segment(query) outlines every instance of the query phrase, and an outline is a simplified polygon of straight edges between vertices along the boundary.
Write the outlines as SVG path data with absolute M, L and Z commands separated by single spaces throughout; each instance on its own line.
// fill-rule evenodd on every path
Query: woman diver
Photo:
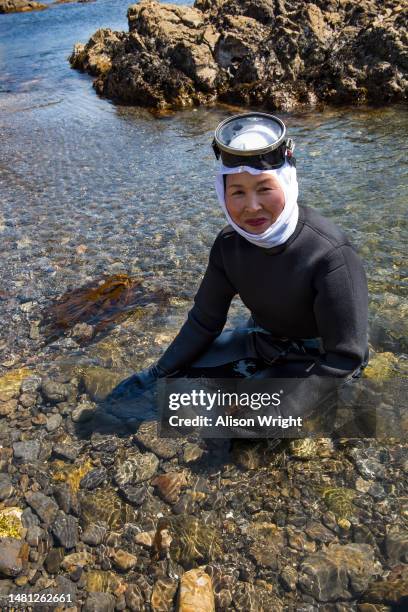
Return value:
M 217 236 L 211 249 L 207 269 L 194 299 L 194 305 L 180 331 L 156 364 L 125 379 L 112 392 L 108 399 L 131 397 L 150 388 L 161 377 L 183 376 L 187 368 L 190 373 L 203 368 L 218 368 L 226 364 L 248 358 L 262 364 L 270 378 L 328 378 L 345 381 L 358 376 L 368 359 L 367 324 L 368 299 L 366 278 L 361 260 L 340 228 L 312 208 L 298 205 L 298 188 L 293 140 L 286 137 L 286 127 L 280 119 L 265 113 L 245 113 L 228 118 L 217 127 L 212 147 L 221 164 L 216 177 L 216 193 L 228 223 Z M 237 293 L 251 314 L 247 327 L 223 331 L 231 301 Z

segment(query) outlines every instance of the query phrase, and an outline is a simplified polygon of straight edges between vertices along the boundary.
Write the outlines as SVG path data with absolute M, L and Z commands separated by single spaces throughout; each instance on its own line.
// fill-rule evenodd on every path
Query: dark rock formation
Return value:
M 160 4 L 152 0 L 143 0 L 128 9 L 129 32 L 114 32 L 108 29 L 98 30 L 85 45 L 77 44 L 70 58 L 71 65 L 97 77 L 94 84 L 99 94 L 120 102 L 162 109 L 212 103 L 216 101 L 286 110 L 323 103 L 384 103 L 406 100 L 408 88 L 407 14 L 402 3 L 397 0 L 363 0 L 359 3 L 348 0 L 196 0 L 194 7 Z

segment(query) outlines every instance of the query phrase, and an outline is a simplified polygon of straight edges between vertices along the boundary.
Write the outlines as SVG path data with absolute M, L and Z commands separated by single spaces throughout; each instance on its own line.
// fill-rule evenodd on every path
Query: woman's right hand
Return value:
M 106 398 L 106 400 L 122 400 L 131 399 L 139 396 L 154 386 L 158 378 L 165 376 L 165 372 L 155 364 L 149 368 L 140 371 L 121 381 L 109 394 Z

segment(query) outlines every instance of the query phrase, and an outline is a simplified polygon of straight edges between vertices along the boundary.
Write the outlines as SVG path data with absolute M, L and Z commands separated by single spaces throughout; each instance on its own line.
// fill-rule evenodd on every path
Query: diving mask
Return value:
M 228 167 L 248 166 L 259 169 L 275 169 L 283 166 L 286 160 L 295 166 L 295 160 L 293 153 L 295 146 L 293 140 L 286 137 L 286 128 L 283 122 L 275 116 L 266 113 L 252 112 L 232 116 L 223 121 L 217 126 L 212 146 L 217 159 L 221 158 L 222 163 Z

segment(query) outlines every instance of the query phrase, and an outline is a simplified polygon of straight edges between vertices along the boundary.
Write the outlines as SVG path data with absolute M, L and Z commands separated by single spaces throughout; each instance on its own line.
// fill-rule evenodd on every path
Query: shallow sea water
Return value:
M 185 568 L 154 557 L 134 543 L 136 531 L 159 530 L 158 516 L 167 518 L 177 560 L 189 549 L 194 565 L 205 562 L 194 553 L 208 553 L 218 531 L 223 550 L 211 570 L 218 609 L 313 610 L 315 599 L 298 588 L 304 557 L 317 550 L 307 564 L 307 583 L 315 566 L 318 586 L 337 592 L 325 568 L 326 542 L 335 541 L 341 554 L 338 576 L 346 576 L 342 559 L 348 567 L 367 569 L 367 581 L 390 575 L 390 561 L 386 557 L 385 535 L 396 527 L 399 537 L 390 542 L 399 555 L 407 536 L 407 443 L 386 444 L 389 430 L 379 419 L 378 440 L 332 439 L 287 441 L 275 448 L 275 440 L 205 440 L 199 445 L 156 437 L 156 423 L 139 423 L 139 418 L 157 419 L 150 392 L 135 406 L 132 397 L 127 411 L 104 411 L 103 398 L 121 379 L 158 358 L 182 324 L 205 269 L 210 248 L 224 221 L 213 188 L 215 162 L 210 144 L 216 123 L 236 110 L 225 107 L 189 109 L 158 118 L 144 109 L 116 105 L 95 95 L 90 77 L 70 69 L 67 59 L 75 42 L 85 42 L 98 27 L 126 28 L 126 1 L 98 0 L 93 3 L 60 5 L 41 12 L 0 16 L 0 391 L 17 390 L 32 370 L 53 381 L 70 383 L 74 399 L 54 405 L 42 394 L 31 409 L 21 401 L 15 413 L 0 419 L 0 448 L 3 452 L 2 473 L 8 470 L 16 490 L 13 506 L 27 506 L 26 490 L 50 492 L 58 482 L 79 493 L 81 525 L 107 520 L 121 549 L 137 555 L 137 567 L 129 572 L 106 571 L 106 546 L 92 547 L 93 560 L 86 569 L 87 584 L 78 581 L 79 608 L 91 590 L 117 591 L 118 580 L 136 596 L 139 584 L 144 599 L 149 602 L 152 586 L 166 577 L 182 576 Z M 300 202 L 317 208 L 345 229 L 365 261 L 370 291 L 370 342 L 378 354 L 374 380 L 406 363 L 407 309 L 405 258 L 407 239 L 407 108 L 397 106 L 383 109 L 336 109 L 280 114 L 296 142 Z M 67 291 L 75 297 L 82 286 L 123 272 L 142 279 L 142 303 L 125 319 L 81 346 L 68 336 L 52 341 L 37 329 L 42 313 Z M 139 487 L 127 486 L 128 460 L 133 457 L 133 468 L 160 459 L 160 478 L 173 471 L 173 485 L 184 488 L 176 505 L 162 500 L 150 477 Z M 16 439 L 41 446 L 40 462 L 8 462 Z M 384 422 L 403 437 L 408 420 L 395 417 L 392 406 L 383 403 Z M 357 609 L 355 590 L 365 583 L 364 575 L 349 573 L 353 594 L 337 607 Z M 370 410 L 362 411 L 356 384 L 344 399 L 346 423 L 348 404 L 359 403 L 358 421 L 373 418 Z M 248 314 L 237 298 L 230 312 L 229 325 L 244 323 Z M 83 489 L 81 483 L 93 466 L 106 467 L 106 480 L 95 485 L 103 470 L 92 470 L 94 489 Z M 54 459 L 55 443 L 74 452 L 75 461 Z M 37 571 L 29 586 L 36 591 L 44 588 L 44 572 Z M 296 578 L 290 593 L 281 579 L 284 567 Z M 395 596 L 395 582 L 384 583 L 384 602 Z M 370 578 L 371 555 L 382 562 Z M 46 424 L 62 415 L 61 425 L 52 430 Z M 17 584 L 5 579 L 0 587 L 16 590 Z M 166 443 L 175 444 L 175 455 L 167 455 Z
M 9 297 L 47 304 L 62 293 L 104 275 L 124 272 L 158 282 L 176 298 L 183 298 L 182 307 L 167 310 L 165 316 L 144 321 L 144 331 L 175 333 L 182 323 L 203 272 L 213 240 L 224 224 L 212 184 L 216 166 L 210 145 L 215 125 L 233 111 L 226 107 L 189 109 L 158 118 L 144 109 L 116 105 L 95 95 L 90 77 L 70 69 L 67 59 L 75 41 L 85 42 L 98 27 L 126 28 L 126 2 L 99 0 L 95 3 L 60 5 L 41 12 L 0 17 L 0 272 L 1 284 L 0 315 L 7 324 L 1 332 L 4 348 L 18 325 L 7 305 Z M 406 351 L 407 278 L 403 260 L 407 242 L 407 108 L 397 106 L 383 109 L 334 109 L 318 112 L 280 114 L 295 141 L 301 203 L 313 206 L 344 228 L 364 259 L 370 286 L 370 338 L 376 350 Z M 245 312 L 236 299 L 229 321 L 241 322 Z M 136 357 L 141 363 L 152 356 L 148 343 Z

